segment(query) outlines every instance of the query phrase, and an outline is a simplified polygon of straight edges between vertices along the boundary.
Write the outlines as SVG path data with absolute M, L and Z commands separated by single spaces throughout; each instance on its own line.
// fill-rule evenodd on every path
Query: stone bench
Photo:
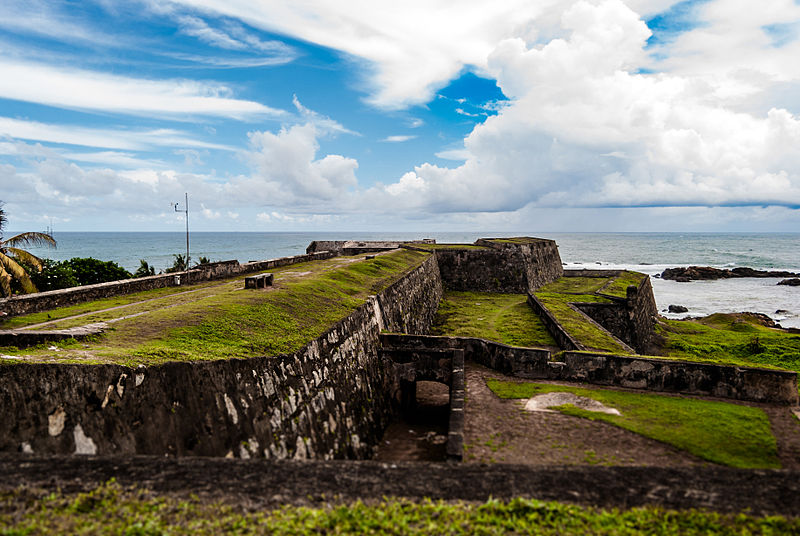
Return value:
M 252 288 L 265 288 L 268 286 L 272 286 L 273 282 L 274 275 L 270 273 L 257 274 L 259 275 L 249 276 L 245 277 L 245 289 Z

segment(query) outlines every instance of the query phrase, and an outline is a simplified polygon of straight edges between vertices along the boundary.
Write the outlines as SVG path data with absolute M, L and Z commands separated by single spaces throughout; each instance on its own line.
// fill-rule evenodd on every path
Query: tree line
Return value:
M 56 247 L 56 241 L 50 234 L 38 232 L 26 232 L 4 239 L 4 228 L 8 219 L 0 201 L 0 296 L 7 297 L 12 295 L 60 289 L 139 277 L 156 275 L 156 270 L 145 259 L 140 260 L 140 267 L 132 273 L 113 261 L 103 261 L 91 257 L 85 258 L 76 257 L 62 261 L 47 259 L 41 259 L 27 251 L 24 247 L 35 246 L 45 246 Z M 174 254 L 173 265 L 163 271 L 164 273 L 183 272 L 189 268 L 189 260 L 183 254 Z M 210 259 L 201 256 L 195 266 L 209 263 Z

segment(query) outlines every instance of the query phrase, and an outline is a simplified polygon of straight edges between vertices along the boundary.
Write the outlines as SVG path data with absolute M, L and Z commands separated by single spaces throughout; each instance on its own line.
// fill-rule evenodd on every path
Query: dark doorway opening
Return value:
M 446 461 L 446 450 L 450 405 L 450 394 L 449 386 L 443 383 L 428 381 L 417 381 L 412 403 L 404 404 L 405 408 L 401 415 L 386 428 L 374 459 L 382 461 Z M 407 386 L 414 390 L 413 384 Z

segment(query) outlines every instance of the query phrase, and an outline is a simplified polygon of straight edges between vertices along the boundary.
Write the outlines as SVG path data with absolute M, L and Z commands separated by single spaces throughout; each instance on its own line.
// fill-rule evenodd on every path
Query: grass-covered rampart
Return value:
M 776 441 L 771 431 L 769 419 L 762 409 L 745 405 L 643 393 L 634 393 L 603 389 L 591 389 L 569 386 L 523 382 L 508 382 L 489 380 L 487 384 L 500 398 L 523 399 L 539 394 L 554 392 L 567 392 L 596 400 L 621 412 L 620 416 L 584 410 L 569 404 L 552 408 L 566 414 L 596 420 L 600 420 L 686 451 L 708 461 L 740 468 L 779 468 Z
M 243 280 L 239 278 L 220 284 L 199 286 L 198 293 L 160 294 L 154 291 L 124 297 L 130 303 L 140 300 L 134 308 L 108 310 L 109 302 L 105 300 L 49 313 L 62 317 L 70 313 L 96 311 L 96 314 L 74 319 L 67 318 L 48 327 L 54 329 L 140 313 L 147 313 L 116 321 L 106 333 L 93 342 L 56 344 L 57 351 L 45 347 L 30 349 L 2 348 L 0 352 L 13 356 L 24 356 L 25 360 L 87 363 L 114 362 L 132 365 L 157 363 L 170 360 L 189 361 L 272 355 L 295 351 L 324 332 L 364 303 L 367 297 L 384 289 L 428 258 L 429 253 L 407 250 L 401 250 L 376 256 L 371 260 L 343 257 L 289 266 L 274 270 L 275 287 L 267 290 L 243 289 Z M 42 318 L 38 314 L 20 318 L 22 322 L 34 323 Z
M 787 332 L 766 326 L 762 317 L 745 313 L 729 314 L 718 313 L 700 319 L 686 320 L 672 320 L 661 318 L 656 327 L 657 333 L 663 338 L 662 345 L 665 354 L 671 358 L 711 363 L 786 369 L 800 372 L 800 334 Z
M 124 488 L 112 481 L 85 493 L 40 492 L 24 489 L 0 493 L 0 535 L 13 536 L 34 534 L 215 535 L 219 534 L 242 535 L 271 534 L 280 535 L 342 534 L 463 535 L 525 534 L 538 535 L 672 535 L 797 534 L 800 530 L 800 518 L 793 519 L 780 516 L 758 517 L 746 514 L 723 514 L 693 510 L 677 511 L 651 507 L 642 507 L 624 510 L 595 508 L 521 498 L 506 501 L 492 500 L 482 503 L 449 502 L 426 500 L 418 502 L 394 498 L 312 507 L 286 506 L 277 510 L 257 509 L 249 511 L 226 504 L 193 497 L 187 499 L 155 494 L 142 489 Z
M 628 285 L 640 285 L 646 275 L 636 272 L 622 271 L 606 277 L 563 277 L 542 287 L 534 294 L 569 334 L 588 349 L 604 352 L 623 354 L 630 352 L 604 330 L 599 328 L 580 312 L 570 305 L 574 303 L 614 303 L 612 297 L 625 299 Z
M 453 336 L 482 338 L 513 346 L 534 347 L 558 346 L 538 316 L 527 303 L 527 294 L 511 294 L 447 291 L 440 305 L 430 334 Z

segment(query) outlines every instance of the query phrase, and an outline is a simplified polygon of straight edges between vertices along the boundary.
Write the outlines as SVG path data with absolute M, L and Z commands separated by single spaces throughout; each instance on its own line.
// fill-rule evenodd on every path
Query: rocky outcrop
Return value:
M 800 286 L 800 278 L 791 278 L 789 279 L 785 279 L 779 282 L 778 285 L 793 286 Z
M 746 267 L 739 267 L 732 269 L 721 269 L 710 267 L 691 266 L 685 267 L 668 268 L 660 274 L 661 279 L 674 280 L 680 282 L 687 282 L 693 280 L 713 280 L 731 278 L 755 277 L 762 278 L 776 278 L 780 277 L 791 278 L 800 277 L 800 274 L 786 271 L 770 271 L 758 270 Z

